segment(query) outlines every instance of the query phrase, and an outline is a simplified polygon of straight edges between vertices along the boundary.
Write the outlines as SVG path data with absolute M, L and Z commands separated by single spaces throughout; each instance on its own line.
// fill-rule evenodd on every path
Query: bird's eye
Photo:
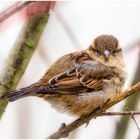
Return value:
M 114 54 L 121 52 L 121 49 L 116 49 L 118 50 L 114 50 L 113 53 Z
M 114 54 L 117 52 L 114 50 L 113 53 Z
M 122 51 L 122 49 L 117 49 L 118 50 L 114 51 L 118 53 Z
M 112 53 L 113 56 L 117 55 L 116 54 L 116 50 L 113 50 Z
M 114 55 L 115 55 L 121 52 L 121 49 L 115 49 L 117 50 L 113 50 L 112 53 Z
M 99 50 L 95 50 L 97 56 L 98 55 L 99 56 L 100 55 L 100 51 Z
M 94 48 L 91 46 L 89 48 L 90 50 L 98 55 L 100 54 L 100 51 L 98 49 Z
M 96 50 L 97 53 L 99 53 L 99 50 Z

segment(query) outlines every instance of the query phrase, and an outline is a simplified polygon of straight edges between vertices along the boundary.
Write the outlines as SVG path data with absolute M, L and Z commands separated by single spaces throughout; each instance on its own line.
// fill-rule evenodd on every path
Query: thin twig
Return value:
M 138 41 L 135 41 L 130 45 L 125 48 L 124 47 L 124 52 L 128 53 L 131 52 L 131 51 L 137 49 L 135 48 L 140 48 L 140 40 L 136 40 Z
M 82 49 L 81 45 L 76 36 L 74 32 L 73 31 L 73 30 L 68 22 L 62 14 L 59 9 L 58 7 L 57 9 L 55 8 L 54 7 L 53 11 L 56 17 L 62 25 L 64 29 L 67 34 L 73 45 L 77 50 L 81 50 Z
M 35 1 L 25 1 L 23 2 L 18 2 L 7 9 L 0 13 L 0 24 L 2 22 L 12 15 L 19 11 L 23 8 L 34 2 Z
M 140 115 L 140 111 L 123 111 L 121 112 L 104 112 L 100 115 L 103 116 L 111 116 L 124 115 L 132 115 L 133 112 L 133 115 Z
M 119 121 L 116 124 L 115 126 L 114 136 L 113 137 L 114 139 L 120 139 L 120 138 L 122 139 L 125 138 L 128 128 L 130 121 L 131 118 L 129 117 L 121 116 Z M 130 45 L 129 49 L 130 48 L 129 51 L 126 52 L 130 52 L 133 51 L 133 49 L 136 49 L 136 46 L 138 46 L 139 48 L 137 48 L 139 52 L 138 57 L 139 57 L 139 60 L 138 60 L 138 65 L 137 65 L 136 71 L 133 79 L 131 85 L 133 85 L 140 81 L 140 43 L 139 43 L 139 47 L 138 44 L 136 42 L 132 44 L 135 44 L 136 43 L 137 45 L 134 46 L 133 45 Z M 132 95 L 130 98 L 127 98 L 124 103 L 129 108 L 129 110 L 135 110 L 136 107 L 139 101 L 140 94 L 139 93 L 140 93 L 140 91 L 137 94 Z M 126 108 L 123 109 L 126 110 Z M 132 101 L 134 101 L 132 102 Z M 128 111 L 128 110 L 127 110 Z
M 139 133 L 137 138 L 140 139 L 140 128 L 134 116 L 133 112 L 131 112 L 131 117 L 135 124 L 137 128 Z
M 123 100 L 129 96 L 133 94 L 139 90 L 140 90 L 140 82 L 138 82 L 138 83 L 124 91 L 120 93 L 119 93 L 114 97 L 109 100 L 102 108 L 103 109 L 99 108 L 96 110 L 95 110 L 90 114 L 83 116 L 85 117 L 80 117 L 80 118 L 67 125 L 63 128 L 54 133 L 47 138 L 54 139 L 63 138 L 67 136 L 65 135 L 67 135 L 72 131 L 84 124 L 89 122 L 90 120 L 99 116 L 109 108 L 114 105 Z

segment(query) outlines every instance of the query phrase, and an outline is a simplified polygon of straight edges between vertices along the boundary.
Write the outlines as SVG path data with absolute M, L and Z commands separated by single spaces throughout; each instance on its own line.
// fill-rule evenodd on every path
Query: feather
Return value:
M 39 88 L 36 86 L 29 86 L 29 87 L 18 89 L 20 90 L 15 90 L 7 92 L 3 95 L 0 97 L 0 100 L 4 99 L 8 99 L 8 101 L 12 101 L 11 102 L 24 97 L 32 95 L 35 91 L 36 93 L 36 90 Z

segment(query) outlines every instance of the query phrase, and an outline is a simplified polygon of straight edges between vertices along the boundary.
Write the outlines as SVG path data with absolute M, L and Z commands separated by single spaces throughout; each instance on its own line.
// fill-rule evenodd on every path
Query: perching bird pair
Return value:
M 96 38 L 95 38 L 91 45 L 90 45 L 88 49 L 67 54 L 58 59 L 48 70 L 45 74 L 42 79 L 28 87 L 22 88 L 18 90 L 10 91 L 1 96 L 0 99 L 7 99 L 10 101 L 14 101 L 21 98 L 29 96 L 37 96 L 42 98 L 49 102 L 54 108 L 61 112 L 68 113 L 72 115 L 81 116 L 88 114 L 95 110 L 96 108 L 101 107 L 111 98 L 119 92 L 121 91 L 123 86 L 125 82 L 126 74 L 124 67 L 124 61 L 123 57 L 122 50 L 118 41 L 114 36 L 110 35 L 102 35 Z

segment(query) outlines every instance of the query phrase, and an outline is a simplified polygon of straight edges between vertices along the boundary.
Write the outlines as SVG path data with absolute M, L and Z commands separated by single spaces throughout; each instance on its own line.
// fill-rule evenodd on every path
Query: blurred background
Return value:
M 104 1 L 98 0 L 92 1 L 80 1 L 56 2 L 53 9 L 50 12 L 50 16 L 37 48 L 17 88 L 25 87 L 39 80 L 50 66 L 56 61 L 56 59 L 65 54 L 78 50 L 82 50 L 88 47 L 94 38 L 102 34 L 112 34 L 118 38 L 123 49 L 127 72 L 128 72 L 128 77 L 124 89 L 125 89 L 139 81 L 140 81 L 140 49 L 139 45 L 140 39 L 140 17 L 139 19 L 140 11 L 140 2 L 127 0 L 126 1 L 116 0 L 115 1 L 107 0 Z M 40 98 L 34 97 L 26 97 L 15 102 L 9 103 L 3 116 L 0 122 L 0 138 L 44 138 L 56 131 L 63 122 L 68 123 L 76 119 L 77 118 L 60 113 L 51 108 L 50 104 Z M 138 135 L 138 131 L 131 117 L 113 116 L 107 116 L 105 117 L 98 117 L 97 119 L 90 121 L 89 125 L 85 128 L 85 125 L 74 131 L 68 138 L 136 138 Z M 25 8 L 11 16 L 0 24 L 0 71 L 2 71 L 3 66 L 14 43 L 18 38 L 20 31 L 26 20 L 25 12 Z M 137 94 L 123 101 L 108 110 L 111 111 L 123 111 L 127 105 L 128 110 L 140 110 L 139 98 Z M 2 0 L 0 3 L 0 12 L 1 12 L 17 2 L 15 1 L 6 1 Z M 139 124 L 140 116 L 135 117 Z

